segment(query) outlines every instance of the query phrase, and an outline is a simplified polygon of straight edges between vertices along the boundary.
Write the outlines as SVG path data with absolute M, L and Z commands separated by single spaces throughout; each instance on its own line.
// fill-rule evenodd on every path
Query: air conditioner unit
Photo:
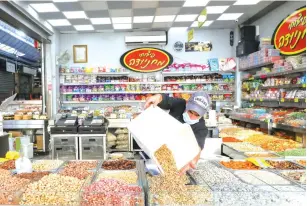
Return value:
M 164 31 L 160 31 L 158 32 L 148 32 L 136 33 L 132 33 L 132 35 L 126 36 L 125 37 L 125 44 L 128 46 L 150 45 L 167 45 L 167 33 Z

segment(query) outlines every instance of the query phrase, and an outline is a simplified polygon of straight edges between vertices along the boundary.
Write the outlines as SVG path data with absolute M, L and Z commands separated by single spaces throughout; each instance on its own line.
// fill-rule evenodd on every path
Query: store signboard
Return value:
M 145 73 L 156 72 L 162 70 L 172 64 L 173 60 L 173 59 L 172 55 L 165 51 L 160 49 L 147 47 L 143 47 L 145 48 L 139 48 L 130 50 L 123 54 L 120 59 L 121 64 L 126 68 L 136 72 L 141 72 Z
M 32 69 L 24 66 L 23 68 L 23 72 L 27 74 L 31 74 L 30 75 L 36 76 L 37 72 L 37 70 L 36 69 Z
M 272 39 L 272 44 L 274 44 L 275 48 L 279 49 L 282 55 L 290 56 L 295 55 L 302 53 L 306 51 L 306 8 L 305 6 L 303 7 L 298 9 L 280 22 L 280 23 L 275 30 Z
M 9 72 L 15 73 L 16 71 L 16 65 L 13 63 L 6 61 L 6 71 Z

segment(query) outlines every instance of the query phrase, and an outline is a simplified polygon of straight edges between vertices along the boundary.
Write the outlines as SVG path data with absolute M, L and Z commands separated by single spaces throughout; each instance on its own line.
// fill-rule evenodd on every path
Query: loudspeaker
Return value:
M 256 36 L 256 26 L 244 26 L 240 28 L 240 34 L 241 40 L 243 40 L 254 41 Z

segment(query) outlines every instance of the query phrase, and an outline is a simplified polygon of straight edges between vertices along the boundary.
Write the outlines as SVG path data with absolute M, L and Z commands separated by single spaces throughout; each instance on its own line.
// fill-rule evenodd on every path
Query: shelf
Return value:
M 279 76 L 287 75 L 290 74 L 306 72 L 306 66 L 293 70 L 281 72 L 272 72 L 265 74 L 258 75 L 254 75 L 250 78 L 245 78 L 241 80 L 243 81 L 256 79 L 265 78 Z
M 64 101 L 61 103 L 66 104 L 117 104 L 115 103 L 119 104 L 136 103 L 145 103 L 145 100 L 126 100 L 128 101 L 122 100 L 124 101 L 93 101 L 85 102 L 87 101 L 82 102 L 78 101 Z
M 177 75 L 196 75 L 213 74 L 217 74 L 215 73 L 222 74 L 232 74 L 236 72 L 234 71 L 201 71 L 203 72 L 199 71 L 188 71 L 184 72 L 162 72 L 163 77 L 164 76 Z
M 235 116 L 234 115 L 230 115 L 229 118 L 235 120 L 246 122 L 259 125 L 263 128 L 268 128 L 268 124 L 266 122 L 255 119 L 244 118 Z
M 264 63 L 253 66 L 245 68 L 240 68 L 239 71 L 245 71 L 259 68 L 267 66 L 273 66 L 274 63 L 270 62 L 265 62 L 267 63 Z
M 274 88 L 279 89 L 284 88 L 284 89 L 299 88 L 306 88 L 306 84 L 289 84 L 291 85 L 287 85 L 271 86 L 259 86 L 258 89 L 262 90 Z
M 273 124 L 272 128 L 286 130 L 286 131 L 290 131 L 300 133 L 306 133 L 306 128 L 300 128 L 287 125 L 279 124 Z
M 101 76 L 106 75 L 128 75 L 131 73 L 127 72 L 105 72 L 103 73 L 60 73 L 60 76 L 64 76 L 79 75 L 103 75 Z
M 85 94 L 83 95 L 90 94 L 161 94 L 178 93 L 194 93 L 198 91 L 156 91 L 138 92 L 127 92 L 118 91 L 114 92 L 87 92 L 83 93 L 77 92 L 79 93 L 71 92 L 64 92 L 60 94 L 67 95 L 80 95 Z M 231 94 L 234 92 L 232 91 L 226 91 L 228 92 L 218 91 L 214 92 L 208 91 L 204 91 L 208 94 Z
M 272 107 L 287 107 L 302 108 L 306 108 L 306 103 L 305 99 L 280 99 L 276 100 L 264 99 L 242 99 L 242 101 L 246 101 L 251 102 L 259 106 Z
M 259 99 L 251 98 L 249 99 L 242 99 L 242 101 L 257 102 L 279 102 L 279 99 L 275 100 L 276 99 Z
M 227 82 L 213 81 L 207 82 L 202 81 L 198 82 L 110 82 L 92 83 L 63 83 L 59 85 L 66 86 L 78 86 L 87 85 L 91 86 L 96 85 L 138 85 L 142 84 L 147 85 L 161 85 L 178 84 L 234 84 L 234 82 Z

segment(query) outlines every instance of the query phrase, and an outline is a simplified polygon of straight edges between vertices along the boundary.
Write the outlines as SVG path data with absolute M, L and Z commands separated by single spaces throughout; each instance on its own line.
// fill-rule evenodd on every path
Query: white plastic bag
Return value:
M 21 157 L 19 158 L 15 161 L 16 169 L 17 174 L 24 173 L 32 173 L 33 169 L 32 171 L 32 164 L 30 160 L 28 158 L 24 157 Z

